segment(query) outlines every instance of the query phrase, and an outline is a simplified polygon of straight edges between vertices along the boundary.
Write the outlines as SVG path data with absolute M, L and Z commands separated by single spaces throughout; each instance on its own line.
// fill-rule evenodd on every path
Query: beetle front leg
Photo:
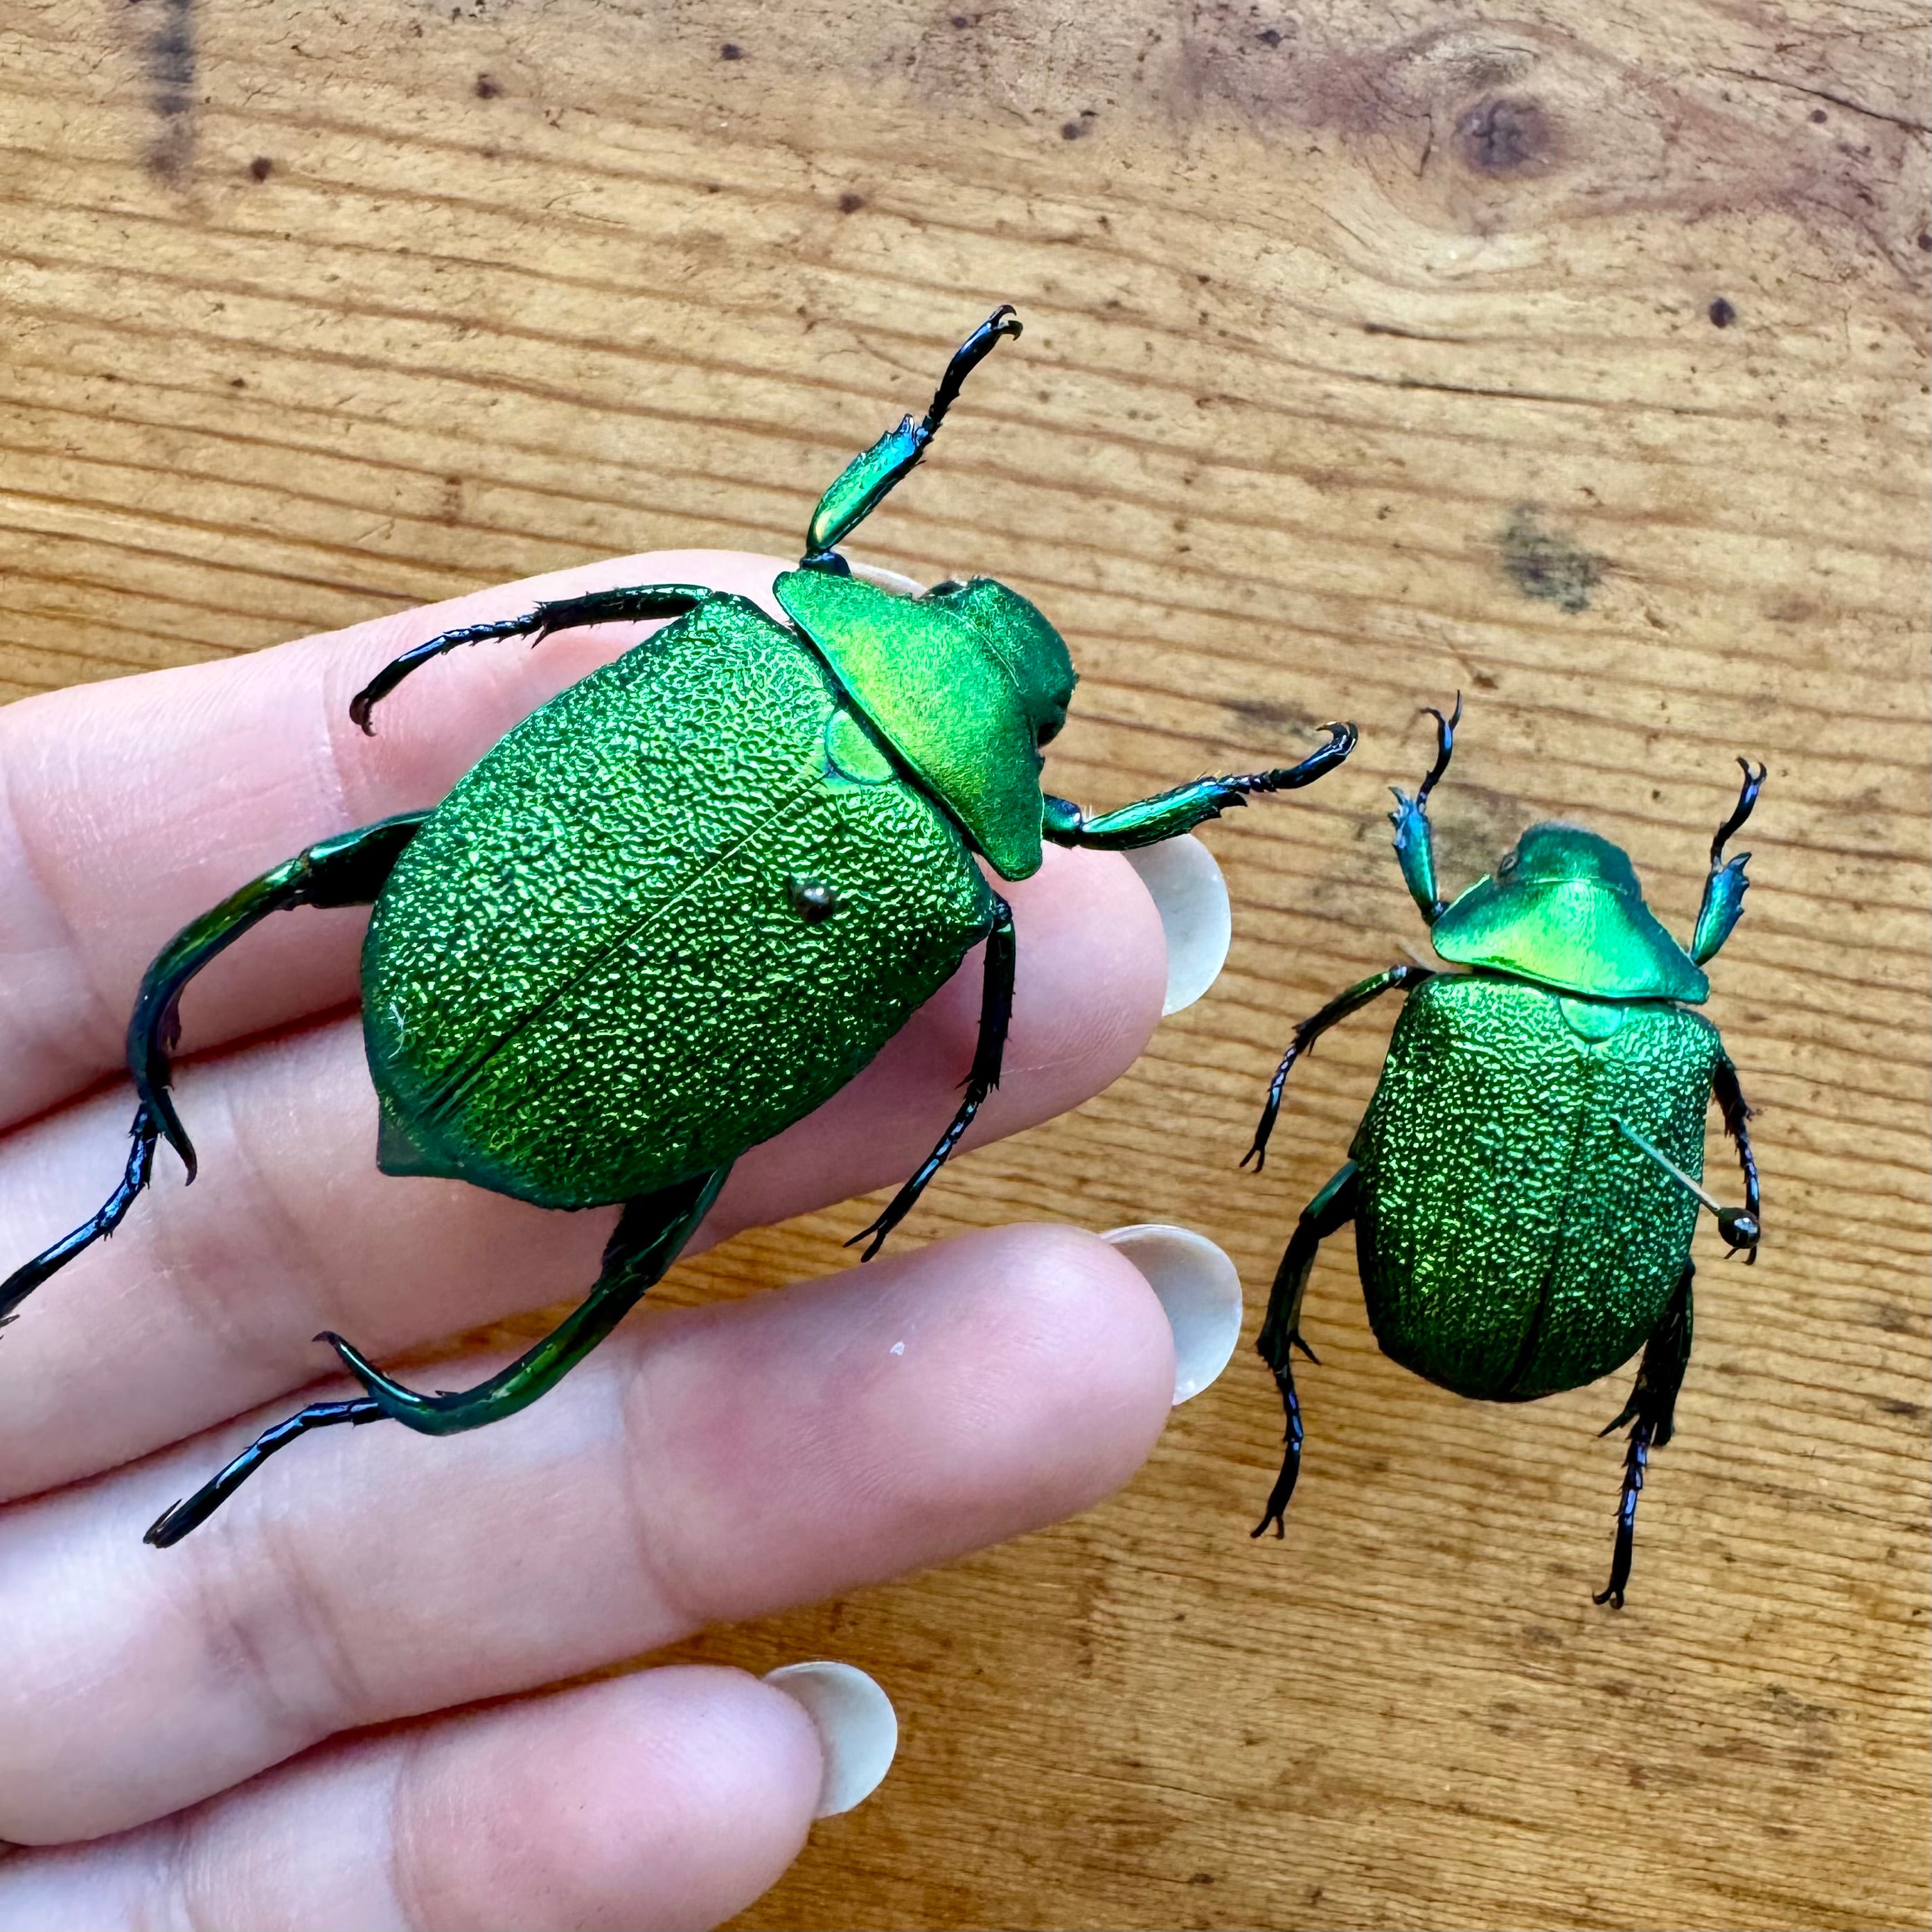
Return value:
M 188 982 L 221 952 L 269 914 L 299 906 L 336 907 L 373 903 L 401 853 L 428 814 L 407 813 L 316 844 L 248 884 L 183 930 L 154 960 L 142 980 L 128 1031 L 127 1063 L 140 1100 L 132 1126 L 132 1145 L 122 1180 L 96 1214 L 0 1282 L 0 1327 L 40 1285 L 75 1256 L 116 1230 L 152 1177 L 155 1144 L 164 1137 L 182 1158 L 191 1183 L 198 1168 L 195 1153 L 170 1095 L 171 1051 L 179 1035 L 178 1001 Z
M 1258 1538 L 1272 1522 L 1278 1538 L 1285 1533 L 1284 1516 L 1298 1480 L 1304 1432 L 1292 1371 L 1292 1351 L 1298 1346 L 1312 1362 L 1317 1359 L 1300 1332 L 1301 1308 L 1312 1268 L 1321 1242 L 1354 1218 L 1359 1198 L 1359 1171 L 1354 1161 L 1346 1162 L 1304 1210 L 1280 1264 L 1270 1292 L 1268 1309 L 1256 1347 L 1274 1375 L 1285 1406 L 1286 1430 L 1283 1463 L 1262 1518 L 1250 1534 Z
M 1394 845 L 1406 885 L 1426 922 L 1432 926 L 1447 908 L 1437 889 L 1432 848 L 1432 830 L 1426 814 L 1426 799 L 1447 771 L 1453 754 L 1454 733 L 1461 716 L 1462 698 L 1458 692 L 1451 714 L 1447 718 L 1432 707 L 1424 707 L 1424 714 L 1436 719 L 1438 746 L 1436 759 L 1412 800 L 1398 788 L 1392 788 L 1397 806 L 1390 819 L 1395 829 Z
M 1277 1119 L 1286 1080 L 1294 1064 L 1324 1032 L 1390 989 L 1411 988 L 1436 976 L 1435 970 L 1417 964 L 1400 964 L 1352 987 L 1294 1028 L 1290 1044 L 1275 1072 L 1251 1147 L 1240 1163 L 1244 1168 L 1252 1160 L 1258 1173 L 1264 1165 L 1266 1149 Z
M 834 547 L 847 538 L 915 466 L 937 433 L 968 376 L 1002 340 L 1019 336 L 1022 326 L 1010 304 L 1000 304 L 954 352 L 923 419 L 916 422 L 909 416 L 850 462 L 820 498 L 810 523 L 801 568 L 844 572 L 848 568 Z
M 1630 1424 L 1617 1522 L 1612 1574 L 1605 1590 L 1594 1597 L 1594 1602 L 1622 1609 L 1631 1569 L 1636 1512 L 1651 1450 L 1666 1446 L 1674 1433 L 1674 1409 L 1690 1358 L 1693 1336 L 1692 1286 L 1695 1268 L 1688 1262 L 1669 1302 L 1646 1343 L 1632 1394 L 1623 1412 L 1600 1433 L 1606 1436 L 1626 1424 Z
M 148 1529 L 143 1540 L 156 1547 L 171 1547 L 205 1521 L 277 1450 L 321 1427 L 394 1419 L 423 1434 L 460 1433 L 508 1418 L 538 1399 L 595 1348 L 671 1266 L 709 1210 L 730 1171 L 728 1164 L 628 1204 L 604 1253 L 602 1273 L 584 1303 L 555 1330 L 501 1372 L 470 1390 L 426 1396 L 384 1376 L 338 1335 L 322 1335 L 368 1391 L 362 1399 L 312 1404 L 266 1430 L 200 1490 L 166 1510 Z
M 1688 949 L 1699 964 L 1704 964 L 1721 949 L 1741 916 L 1743 899 L 1749 883 L 1745 871 L 1750 854 L 1744 852 L 1726 862 L 1723 856 L 1726 844 L 1750 817 L 1767 773 L 1761 763 L 1754 772 L 1749 760 L 1741 757 L 1737 760 L 1744 775 L 1737 805 L 1714 836 L 1710 850 L 1710 865 L 1691 946 Z
M 640 621 L 682 616 L 712 593 L 700 586 L 663 584 L 615 588 L 541 604 L 520 616 L 453 628 L 428 640 L 397 657 L 350 700 L 350 718 L 365 734 L 374 736 L 372 715 L 374 706 L 422 665 L 457 647 L 500 639 L 528 636 L 534 646 L 548 635 L 566 629 L 619 622 Z
M 1348 723 L 1330 723 L 1322 728 L 1330 734 L 1330 742 L 1296 765 L 1256 773 L 1206 778 L 1090 819 L 1077 804 L 1048 794 L 1046 798 L 1042 832 L 1046 840 L 1065 847 L 1114 850 L 1137 850 L 1184 835 L 1232 807 L 1244 805 L 1247 794 L 1272 793 L 1304 788 L 1340 765 L 1354 750 L 1357 739 L 1356 728 Z
M 996 896 L 994 922 L 987 937 L 982 978 L 982 1005 L 974 1056 L 961 1106 L 932 1152 L 873 1222 L 844 1244 L 848 1247 L 867 1241 L 862 1262 L 874 1257 L 893 1228 L 903 1220 L 950 1156 L 992 1089 L 998 1084 L 1012 1006 L 1016 968 L 1016 940 L 1010 907 Z

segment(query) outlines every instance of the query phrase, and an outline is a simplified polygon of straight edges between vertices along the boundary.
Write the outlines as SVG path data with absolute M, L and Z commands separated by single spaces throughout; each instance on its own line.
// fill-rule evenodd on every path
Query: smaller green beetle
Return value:
M 999 885 L 1036 872 L 1043 845 L 1127 850 L 1178 837 L 1256 794 L 1297 790 L 1340 765 L 1356 739 L 1346 723 L 1295 766 L 1198 780 L 1096 817 L 1042 790 L 1043 752 L 1064 724 L 1076 676 L 1062 638 L 1028 598 L 986 578 L 901 596 L 854 576 L 836 548 L 920 461 L 970 373 L 1021 324 L 1003 304 L 953 354 L 923 418 L 905 418 L 847 466 L 817 503 L 801 562 L 773 585 L 783 622 L 749 600 L 695 585 L 654 584 L 594 592 L 434 637 L 384 668 L 349 706 L 358 726 L 410 674 L 457 647 L 613 622 L 674 620 L 518 724 L 436 806 L 322 840 L 253 881 L 176 936 L 145 975 L 128 1031 L 128 1063 L 139 1100 L 123 1180 L 92 1218 L 0 1282 L 0 1326 L 50 1276 L 118 1226 L 148 1181 L 164 1138 L 194 1178 L 195 1155 L 170 1090 L 182 992 L 209 961 L 268 915 L 302 906 L 372 908 L 362 969 L 364 1046 L 379 1104 L 378 1166 L 388 1174 L 452 1177 L 548 1208 L 623 1208 L 588 1298 L 516 1362 L 475 1388 L 430 1395 L 397 1382 L 339 1335 L 323 1336 L 366 1394 L 308 1406 L 264 1432 L 147 1532 L 158 1547 L 178 1542 L 281 1448 L 314 1430 L 389 1420 L 430 1436 L 471 1430 L 518 1412 L 580 1363 L 676 1258 L 742 1154 L 808 1114 L 854 1077 L 983 941 L 980 1029 L 962 1100 L 931 1153 L 860 1240 L 868 1259 L 939 1171 L 999 1079 L 1015 986 L 1016 932 Z
M 1354 986 L 1298 1026 L 1274 1076 L 1247 1161 L 1262 1164 L 1291 1069 L 1328 1028 L 1389 990 L 1406 991 L 1380 1082 L 1344 1165 L 1304 1210 L 1277 1271 L 1257 1347 L 1276 1377 L 1286 1414 L 1286 1453 L 1256 1535 L 1273 1523 L 1279 1536 L 1298 1472 L 1304 1431 L 1291 1362 L 1294 1348 L 1315 1360 L 1300 1331 L 1304 1297 L 1319 1243 L 1352 1220 L 1370 1324 L 1384 1353 L 1430 1381 L 1472 1399 L 1521 1402 L 1582 1386 L 1644 1350 L 1630 1402 L 1602 1433 L 1630 1426 L 1611 1577 L 1595 1601 L 1622 1607 L 1631 1566 L 1636 1507 L 1651 1450 L 1667 1444 L 1692 1340 L 1691 1240 L 1700 1202 L 1713 1210 L 1730 1249 L 1756 1260 L 1759 1180 L 1738 1078 L 1714 1025 L 1690 1010 L 1708 994 L 1703 966 L 1723 946 L 1741 914 L 1748 853 L 1725 861 L 1724 846 L 1749 817 L 1766 776 L 1748 761 L 1737 806 L 1718 831 L 1692 945 L 1684 950 L 1648 911 L 1628 856 L 1603 838 L 1564 823 L 1533 825 L 1490 875 L 1446 905 L 1438 896 L 1426 800 L 1450 764 L 1460 698 L 1450 718 L 1437 712 L 1438 756 L 1413 800 L 1397 790 L 1394 844 L 1402 875 L 1442 958 L 1465 973 L 1400 964 Z M 1702 1189 L 1705 1113 L 1713 1094 L 1739 1154 L 1746 1195 L 1744 1210 L 1720 1209 Z

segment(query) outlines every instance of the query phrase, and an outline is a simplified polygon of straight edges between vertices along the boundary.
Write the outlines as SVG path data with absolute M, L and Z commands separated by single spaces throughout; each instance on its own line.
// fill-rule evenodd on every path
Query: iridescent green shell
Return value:
M 1667 999 L 1700 1004 L 1708 996 L 1708 980 L 1700 968 L 1648 910 L 1630 860 L 1616 844 L 1580 827 L 1546 822 L 1531 827 L 1496 871 L 1460 895 L 1432 926 L 1432 940 L 1439 956 L 1454 963 L 1510 973 L 1546 986 L 1602 998 Z
M 1358 1257 L 1371 1321 L 1382 1348 L 1396 1361 L 1466 1396 L 1522 1401 L 1586 1384 L 1628 1359 L 1649 1335 L 1688 1263 L 1699 1203 L 1616 1130 L 1620 1117 L 1695 1178 L 1702 1174 L 1705 1118 L 1720 1039 L 1702 1017 L 1666 1001 L 1618 1004 L 1567 997 L 1521 981 L 1474 974 L 1438 976 L 1417 986 L 1402 1009 L 1380 1083 L 1351 1151 L 1358 1166 Z
M 375 908 L 364 953 L 364 1038 L 382 1109 L 381 1163 L 387 1172 L 452 1175 L 548 1207 L 579 1208 L 634 1198 L 729 1160 L 810 1112 L 848 1082 L 947 978 L 992 922 L 993 898 L 957 825 L 900 771 L 806 641 L 742 598 L 719 595 L 554 700 L 512 730 L 454 789 L 404 853 Z

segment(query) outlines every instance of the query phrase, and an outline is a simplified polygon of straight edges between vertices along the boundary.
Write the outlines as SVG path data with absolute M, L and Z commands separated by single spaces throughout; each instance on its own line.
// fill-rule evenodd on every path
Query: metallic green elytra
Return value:
M 147 1533 L 163 1546 L 189 1533 L 281 1446 L 316 1428 L 392 1419 L 427 1434 L 457 1433 L 515 1413 L 580 1361 L 677 1257 L 740 1154 L 802 1118 L 848 1083 L 983 941 L 981 1022 L 963 1098 L 927 1160 L 862 1234 L 868 1259 L 944 1162 L 998 1079 L 1013 992 L 1017 935 L 997 885 L 1036 872 L 1043 844 L 1125 850 L 1178 836 L 1256 794 L 1298 789 L 1342 763 L 1355 741 L 1347 724 L 1296 766 L 1198 780 L 1097 818 L 1042 790 L 1042 750 L 1064 724 L 1076 677 L 1060 635 L 1025 597 L 984 578 L 904 597 L 855 577 L 836 548 L 917 464 L 969 373 L 1020 323 L 1002 307 L 954 355 L 931 404 L 853 460 L 818 504 L 802 563 L 774 585 L 783 620 L 744 598 L 688 584 L 649 584 L 592 592 L 432 637 L 384 668 L 350 704 L 357 724 L 413 671 L 458 646 L 613 622 L 672 620 L 508 733 L 437 806 L 324 840 L 249 884 L 176 937 L 147 973 L 129 1028 L 128 1058 L 139 1099 L 124 1178 L 94 1216 L 0 1283 L 0 1322 L 55 1270 L 118 1226 L 149 1178 L 159 1139 L 195 1165 L 170 1088 L 180 992 L 207 962 L 271 913 L 302 905 L 372 905 L 362 970 L 365 1046 L 379 1103 L 378 1165 L 389 1174 L 453 1177 L 550 1208 L 624 1208 L 589 1298 L 515 1364 L 472 1390 L 428 1396 L 394 1382 L 339 1336 L 327 1339 L 366 1394 L 310 1406 L 267 1432 Z
M 1712 1208 L 1729 1247 L 1755 1260 L 1760 1193 L 1744 1097 L 1716 1028 L 1690 1008 L 1708 994 L 1704 971 L 1740 915 L 1748 854 L 1725 861 L 1724 846 L 1750 814 L 1765 775 L 1748 764 L 1737 806 L 1714 838 L 1702 908 L 1688 952 L 1648 911 L 1628 856 L 1596 834 L 1562 823 L 1532 826 L 1495 871 L 1445 906 L 1438 896 L 1426 802 L 1450 757 L 1460 705 L 1438 724 L 1438 758 L 1413 800 L 1398 791 L 1394 847 L 1439 957 L 1466 972 L 1400 964 L 1361 982 L 1298 1027 L 1275 1076 L 1248 1160 L 1262 1161 L 1290 1070 L 1326 1029 L 1390 989 L 1406 990 L 1380 1082 L 1344 1166 L 1304 1210 L 1280 1264 L 1258 1347 L 1276 1376 L 1288 1418 L 1285 1464 L 1256 1533 L 1282 1522 L 1298 1476 L 1304 1431 L 1292 1367 L 1308 1277 L 1320 1242 L 1352 1220 L 1370 1324 L 1384 1353 L 1426 1378 L 1466 1397 L 1516 1402 L 1582 1386 L 1644 1351 L 1631 1402 L 1610 1429 L 1630 1425 L 1611 1581 L 1597 1600 L 1622 1605 L 1630 1568 L 1636 1503 L 1651 1450 L 1667 1442 L 1691 1342 L 1691 1242 L 1700 1202 Z M 1740 1154 L 1747 1201 L 1742 1210 L 1722 1209 L 1701 1188 L 1706 1109 L 1714 1094 Z

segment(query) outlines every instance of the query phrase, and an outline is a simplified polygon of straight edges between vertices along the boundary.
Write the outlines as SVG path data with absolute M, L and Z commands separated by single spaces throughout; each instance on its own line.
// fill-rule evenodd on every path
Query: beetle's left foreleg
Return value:
M 992 1090 L 998 1085 L 1012 1006 L 1016 964 L 1016 940 L 1010 907 L 996 896 L 994 921 L 986 941 L 981 1010 L 975 1052 L 961 1106 L 932 1152 L 875 1220 L 844 1245 L 868 1242 L 861 1260 L 870 1260 L 878 1253 L 888 1235 L 910 1210 L 950 1156 Z
M 1744 1250 L 1748 1264 L 1754 1263 L 1761 1223 L 1759 1174 L 1747 1126 L 1753 1112 L 1743 1096 L 1735 1065 L 1720 1053 L 1713 1070 L 1713 1088 L 1727 1132 L 1736 1146 L 1744 1184 L 1745 1203 L 1742 1216 L 1727 1211 L 1719 1214 L 1719 1228 L 1733 1250 Z
M 1742 827 L 1750 815 L 1766 776 L 1766 769 L 1761 763 L 1754 772 L 1748 760 L 1741 758 L 1737 760 L 1744 775 L 1738 802 L 1714 837 L 1710 850 L 1709 869 L 1690 952 L 1700 966 L 1714 956 L 1725 943 L 1741 915 L 1744 897 L 1748 885 L 1746 868 L 1750 854 L 1742 854 L 1726 862 L 1723 856 L 1728 839 Z
M 1358 733 L 1352 724 L 1331 723 L 1323 728 L 1330 734 L 1329 742 L 1295 766 L 1250 774 L 1206 778 L 1091 818 L 1072 802 L 1047 795 L 1042 830 L 1046 840 L 1066 847 L 1118 850 L 1138 849 L 1184 835 L 1232 807 L 1243 805 L 1247 794 L 1299 789 L 1342 764 L 1354 748 Z
M 1022 327 L 1010 304 L 1001 304 L 954 352 L 924 418 L 916 422 L 909 416 L 850 462 L 821 496 L 812 518 L 801 567 L 844 572 L 848 567 L 834 550 L 917 464 L 970 374 L 1002 340 L 1018 337 Z
M 1320 1243 L 1354 1218 L 1359 1200 L 1359 1170 L 1353 1160 L 1346 1163 L 1304 1210 L 1276 1272 L 1266 1316 L 1256 1346 L 1275 1376 L 1285 1408 L 1286 1431 L 1283 1462 L 1263 1516 L 1250 1534 L 1258 1538 L 1272 1522 L 1278 1537 L 1284 1534 L 1284 1513 L 1297 1484 L 1304 1432 L 1292 1371 L 1292 1352 L 1298 1346 L 1312 1361 L 1316 1359 L 1300 1332 L 1300 1311 L 1309 1279 Z
M 1610 1580 L 1604 1591 L 1594 1597 L 1595 1603 L 1622 1608 L 1631 1568 L 1636 1511 L 1651 1450 L 1666 1446 L 1673 1435 L 1674 1409 L 1689 1360 L 1693 1338 L 1692 1286 L 1695 1268 L 1688 1262 L 1670 1301 L 1647 1342 L 1630 1400 L 1622 1413 L 1601 1433 L 1605 1436 L 1630 1424 Z
M 1462 697 L 1458 692 L 1452 712 L 1447 717 L 1433 707 L 1424 707 L 1424 713 L 1436 719 L 1438 747 L 1436 759 L 1412 800 L 1399 788 L 1392 788 L 1397 806 L 1390 820 L 1394 827 L 1394 846 L 1405 883 L 1426 922 L 1432 926 L 1447 908 L 1438 890 L 1432 847 L 1432 834 L 1426 810 L 1429 796 L 1445 774 L 1453 756 L 1455 730 L 1462 714 Z

